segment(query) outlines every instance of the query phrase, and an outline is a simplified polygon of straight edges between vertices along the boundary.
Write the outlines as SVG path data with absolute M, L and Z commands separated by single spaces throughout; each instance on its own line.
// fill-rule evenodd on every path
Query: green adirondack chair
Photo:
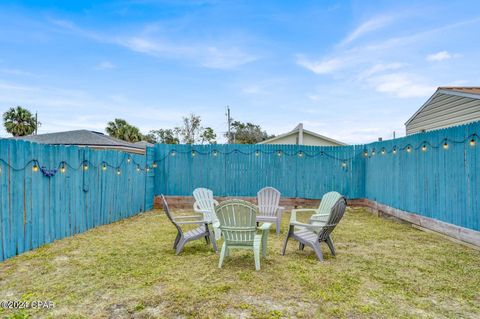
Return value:
M 323 226 L 327 221 L 331 213 L 332 208 L 342 196 L 340 193 L 333 191 L 323 194 L 322 198 L 318 208 L 314 209 L 296 209 L 291 212 L 313 212 L 310 218 L 310 223 L 314 226 Z
M 221 203 L 215 208 L 217 217 L 220 223 L 220 228 L 224 238 L 224 242 L 221 251 L 219 263 L 219 268 L 221 268 L 225 257 L 229 255 L 231 249 L 252 249 L 254 253 L 255 265 L 256 270 L 260 270 L 260 249 L 264 257 L 266 256 L 268 235 L 271 223 L 264 223 L 259 227 L 256 226 L 256 217 L 258 213 L 258 208 L 254 205 L 246 201 L 234 199 L 225 201 Z

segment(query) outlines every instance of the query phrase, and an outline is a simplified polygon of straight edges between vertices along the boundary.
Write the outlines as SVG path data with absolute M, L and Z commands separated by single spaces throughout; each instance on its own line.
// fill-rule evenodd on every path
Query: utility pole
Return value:
M 38 115 L 36 111 L 35 116 L 35 135 L 38 135 Z
M 226 143 L 230 144 L 231 142 L 231 124 L 230 109 L 228 105 L 226 107 L 227 109 L 226 114 L 227 118 L 228 132 L 227 134 L 228 138 L 228 142 Z

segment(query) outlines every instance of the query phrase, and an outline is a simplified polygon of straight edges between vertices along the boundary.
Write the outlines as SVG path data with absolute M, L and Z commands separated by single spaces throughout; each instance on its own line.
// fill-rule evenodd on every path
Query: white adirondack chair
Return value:
M 201 213 L 204 215 L 204 219 L 211 223 L 214 231 L 215 236 L 215 240 L 218 240 L 221 236 L 220 224 L 217 217 L 215 212 L 215 208 L 219 203 L 213 197 L 213 191 L 209 189 L 205 188 L 197 188 L 193 191 L 193 195 L 195 199 L 195 202 L 193 207 L 195 212 Z
M 277 236 L 280 232 L 281 219 L 284 208 L 279 205 L 281 194 L 278 190 L 272 187 L 266 187 L 257 192 L 257 200 L 259 212 L 257 216 L 257 222 L 275 222 L 276 226 L 276 230 Z

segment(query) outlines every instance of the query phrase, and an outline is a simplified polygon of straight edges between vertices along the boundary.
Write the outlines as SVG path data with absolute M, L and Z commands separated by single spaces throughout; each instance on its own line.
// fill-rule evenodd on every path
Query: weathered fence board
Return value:
M 94 150 L 72 146 L 57 146 L 2 139 L 0 143 L 0 260 L 19 254 L 55 240 L 83 232 L 90 228 L 109 223 L 128 217 L 151 207 L 153 202 L 153 195 L 146 196 L 147 179 L 145 170 L 146 160 L 145 156 L 110 150 Z M 52 177 L 45 177 L 40 170 L 43 165 L 47 170 L 54 169 L 58 170 Z M 32 170 L 34 163 L 31 159 L 37 160 L 39 168 L 36 172 Z M 66 163 L 64 173 L 60 169 L 62 161 Z M 85 160 L 89 169 L 83 169 L 82 164 Z M 102 163 L 109 165 L 104 171 Z M 142 170 L 137 171 L 137 163 Z M 120 174 L 116 171 L 120 168 Z

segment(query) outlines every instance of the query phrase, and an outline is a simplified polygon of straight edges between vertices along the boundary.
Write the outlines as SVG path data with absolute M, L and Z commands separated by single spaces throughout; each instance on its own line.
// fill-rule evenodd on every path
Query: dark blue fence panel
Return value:
M 110 150 L 96 150 L 71 146 L 57 146 L 2 139 L 0 145 L 0 261 L 58 239 L 73 235 L 99 225 L 110 223 L 135 214 L 151 207 L 153 196 L 150 186 L 151 200 L 146 202 L 146 156 Z
M 364 182 L 363 175 L 365 159 L 362 155 L 363 146 L 324 147 L 289 145 L 173 145 L 157 144 L 155 148 L 155 160 L 158 165 L 155 177 L 155 194 L 180 195 L 191 195 L 193 190 L 198 187 L 206 187 L 212 189 L 217 196 L 255 196 L 260 189 L 266 186 L 276 187 L 286 197 L 319 198 L 327 191 L 336 190 L 352 198 L 364 197 Z

